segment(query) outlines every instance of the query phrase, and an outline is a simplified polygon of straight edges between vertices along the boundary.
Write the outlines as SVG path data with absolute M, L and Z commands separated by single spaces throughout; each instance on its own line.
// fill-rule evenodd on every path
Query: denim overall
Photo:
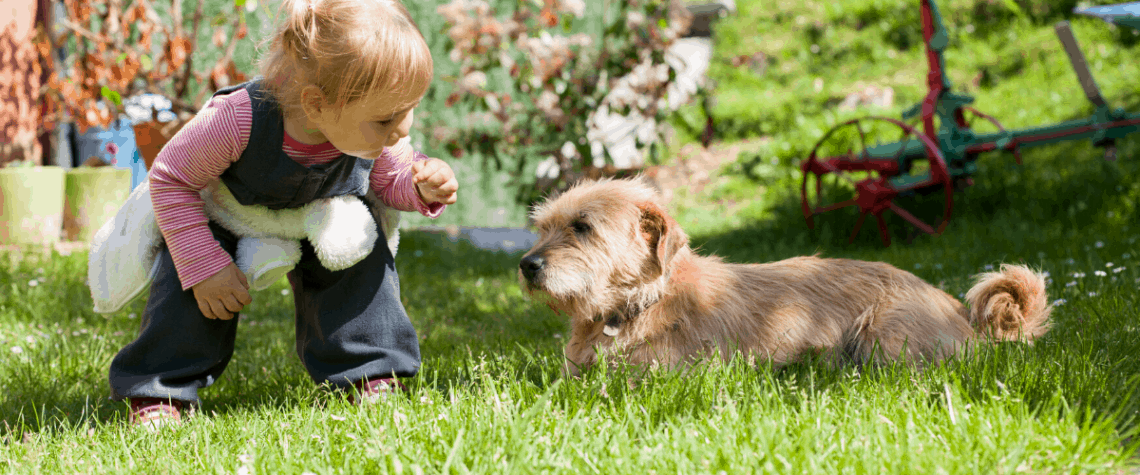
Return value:
M 308 241 L 302 241 L 302 259 L 289 275 L 295 303 L 296 351 L 311 378 L 317 383 L 328 382 L 335 387 L 347 387 L 360 380 L 415 376 L 421 364 L 417 337 L 399 297 L 399 284 L 394 260 L 378 223 L 379 238 L 371 254 L 347 270 L 329 271 L 321 265 Z M 232 357 L 239 316 L 229 320 L 209 320 L 201 312 L 191 289 L 183 291 L 168 249 L 164 248 L 158 257 L 159 265 L 142 318 L 139 337 L 118 352 L 110 367 L 111 399 L 118 401 L 125 398 L 158 397 L 199 403 L 197 390 L 215 383 Z M 215 95 L 228 94 L 243 88 L 250 93 L 253 119 L 247 150 L 220 177 L 240 204 L 263 205 L 271 209 L 298 208 L 316 199 L 345 195 L 363 196 L 367 193 L 373 161 L 344 155 L 332 161 L 306 168 L 282 152 L 284 133 L 281 111 L 256 80 L 218 91 Z M 223 249 L 233 258 L 238 237 L 213 222 L 208 225 Z

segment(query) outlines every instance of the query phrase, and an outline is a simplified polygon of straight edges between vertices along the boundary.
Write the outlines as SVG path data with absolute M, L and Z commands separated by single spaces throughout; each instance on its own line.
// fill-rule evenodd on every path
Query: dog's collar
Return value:
M 615 337 L 619 335 L 624 324 L 632 320 L 657 302 L 652 302 L 647 304 L 630 304 L 625 308 L 616 310 L 605 317 L 604 320 L 603 334 L 610 337 Z
M 621 319 L 619 315 L 615 313 L 608 317 L 605 321 L 605 325 L 603 329 L 603 334 L 610 337 L 616 337 L 620 332 Z

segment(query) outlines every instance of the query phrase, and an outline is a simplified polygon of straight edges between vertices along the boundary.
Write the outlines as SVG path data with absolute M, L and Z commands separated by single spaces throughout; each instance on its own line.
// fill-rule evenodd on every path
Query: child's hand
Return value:
M 412 163 L 413 181 L 421 198 L 426 204 L 439 203 L 447 205 L 456 203 L 458 184 L 453 171 L 447 163 L 439 159 L 431 158 L 427 160 Z
M 251 302 L 251 298 L 248 292 L 249 286 L 246 278 L 234 263 L 230 264 L 210 277 L 193 286 L 192 290 L 199 307 L 205 317 L 209 319 L 229 320 Z

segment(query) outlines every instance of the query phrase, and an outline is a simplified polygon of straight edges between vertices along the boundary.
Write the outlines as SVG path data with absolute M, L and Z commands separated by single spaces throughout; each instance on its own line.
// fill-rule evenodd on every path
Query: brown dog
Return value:
M 603 353 L 611 361 L 677 367 L 704 356 L 728 360 L 738 351 L 751 359 L 767 358 L 779 366 L 807 354 L 821 354 L 833 361 L 848 361 L 859 364 L 902 358 L 914 361 L 933 361 L 952 355 L 971 340 L 1031 340 L 1047 332 L 1049 312 L 1043 276 L 1021 266 L 1003 265 L 1000 272 L 981 274 L 966 296 L 970 308 L 914 275 L 884 263 L 811 257 L 799 257 L 766 264 L 729 264 L 716 257 L 696 255 L 688 246 L 688 237 L 663 210 L 658 193 L 641 179 L 586 181 L 537 206 L 532 213 L 541 237 L 520 262 L 520 282 L 530 293 L 545 296 L 553 309 L 570 315 L 572 335 L 566 347 L 567 371 L 573 375 L 596 362 Z

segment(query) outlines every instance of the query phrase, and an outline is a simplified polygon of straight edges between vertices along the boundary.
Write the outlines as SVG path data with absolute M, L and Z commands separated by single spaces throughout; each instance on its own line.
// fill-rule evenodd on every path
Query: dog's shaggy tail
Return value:
M 1032 340 L 1045 334 L 1050 327 L 1049 316 L 1052 311 L 1052 306 L 1048 304 L 1044 276 L 1024 266 L 1003 264 L 999 272 L 984 273 L 977 276 L 975 284 L 967 293 L 965 298 L 970 308 L 969 319 L 971 324 L 978 332 L 999 340 Z

